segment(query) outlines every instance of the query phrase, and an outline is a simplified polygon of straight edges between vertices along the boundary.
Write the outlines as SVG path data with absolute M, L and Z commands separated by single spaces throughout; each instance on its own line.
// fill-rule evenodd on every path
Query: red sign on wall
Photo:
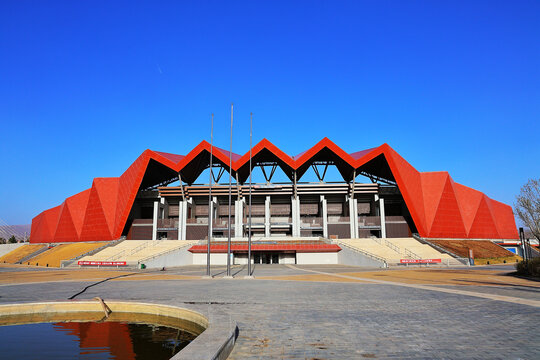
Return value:
M 82 265 L 99 266 L 126 266 L 126 262 L 124 261 L 78 261 L 78 265 Z
M 400 263 L 440 263 L 443 261 L 440 259 L 400 259 Z

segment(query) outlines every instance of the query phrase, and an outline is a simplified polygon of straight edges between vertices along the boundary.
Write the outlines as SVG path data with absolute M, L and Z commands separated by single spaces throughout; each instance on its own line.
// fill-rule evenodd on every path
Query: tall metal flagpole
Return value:
M 206 276 L 209 277 L 211 276 L 210 271 L 210 248 L 211 238 L 213 234 L 212 221 L 213 223 L 212 204 L 212 189 L 213 167 L 213 125 L 214 115 L 212 112 L 211 117 L 211 136 L 210 159 L 210 165 L 209 178 L 209 195 L 208 218 L 208 230 L 207 253 L 207 269 Z
M 251 265 L 251 246 L 252 218 L 252 159 L 252 113 L 250 113 L 250 144 L 249 167 L 250 171 L 249 184 L 249 203 L 248 226 L 248 276 L 252 276 Z
M 227 257 L 227 272 L 226 276 L 231 278 L 231 266 L 230 262 L 231 258 L 231 200 L 232 196 L 231 192 L 232 182 L 232 145 L 233 123 L 233 103 L 231 103 L 231 124 L 230 137 L 229 170 L 229 180 L 228 213 L 228 234 Z

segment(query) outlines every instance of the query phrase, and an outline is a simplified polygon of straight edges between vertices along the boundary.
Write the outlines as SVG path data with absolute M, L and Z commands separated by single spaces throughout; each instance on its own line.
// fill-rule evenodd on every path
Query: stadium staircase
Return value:
M 15 249 L 6 254 L 0 258 L 0 263 L 6 263 L 15 264 L 20 263 L 47 250 L 47 246 L 42 244 L 36 245 L 26 244 Z
M 343 239 L 337 240 L 338 245 L 346 247 L 350 249 L 355 250 L 378 261 L 383 261 L 389 265 L 395 265 L 400 264 L 401 259 L 423 260 L 424 259 L 441 259 L 441 265 L 463 265 L 463 262 L 426 244 L 424 244 L 413 238 L 367 238 L 363 239 Z
M 79 261 L 97 261 L 126 262 L 127 267 L 137 267 L 141 264 L 151 260 L 154 261 L 160 257 L 169 255 L 171 253 L 198 243 L 198 241 L 174 240 L 126 240 L 116 245 L 104 249 L 94 255 L 82 257 Z M 78 266 L 75 262 L 71 266 Z
M 103 242 L 80 242 L 76 243 L 64 244 L 57 245 L 37 255 L 32 256 L 29 260 L 25 260 L 23 263 L 30 265 L 50 267 L 60 267 L 63 260 L 68 260 L 98 248 L 103 247 Z

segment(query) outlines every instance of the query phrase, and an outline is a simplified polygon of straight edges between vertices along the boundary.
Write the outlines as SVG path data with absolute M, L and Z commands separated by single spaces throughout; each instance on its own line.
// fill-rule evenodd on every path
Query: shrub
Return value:
M 8 241 L 10 243 L 17 243 L 17 241 L 15 237 L 16 236 L 11 236 Z
M 531 276 L 536 277 L 540 277 L 540 257 L 536 257 L 526 262 L 523 260 L 516 264 L 516 270 L 519 275 Z

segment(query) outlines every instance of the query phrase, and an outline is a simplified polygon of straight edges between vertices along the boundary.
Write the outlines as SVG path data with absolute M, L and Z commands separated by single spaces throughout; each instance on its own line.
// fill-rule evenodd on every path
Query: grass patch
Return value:
M 476 258 L 474 259 L 475 265 L 481 265 L 502 264 L 507 264 L 518 263 L 522 258 L 516 255 L 512 256 L 499 257 L 481 258 Z

